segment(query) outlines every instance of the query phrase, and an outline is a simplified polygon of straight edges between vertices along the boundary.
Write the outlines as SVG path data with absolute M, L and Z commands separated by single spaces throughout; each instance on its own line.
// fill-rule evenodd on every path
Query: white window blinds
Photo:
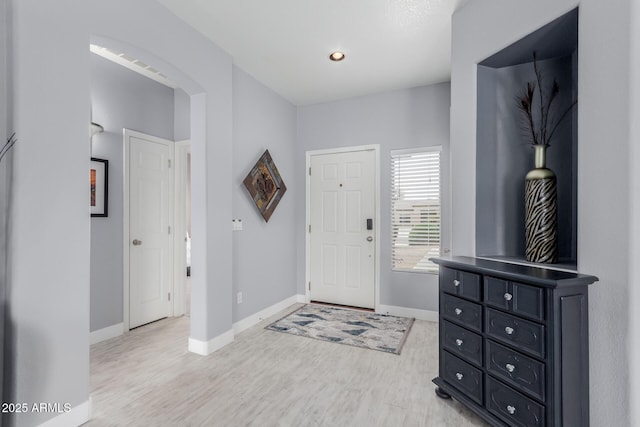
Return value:
M 391 155 L 391 229 L 392 235 L 391 242 L 392 270 L 419 272 L 438 272 L 437 265 L 428 260 L 428 258 L 440 255 L 441 210 L 440 191 L 440 160 L 441 146 L 410 150 L 392 150 Z

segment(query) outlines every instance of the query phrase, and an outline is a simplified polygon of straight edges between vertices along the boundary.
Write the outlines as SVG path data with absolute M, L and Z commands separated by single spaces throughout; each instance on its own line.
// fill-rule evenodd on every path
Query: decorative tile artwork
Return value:
M 286 191 L 286 187 L 274 163 L 268 150 L 266 150 L 246 177 L 243 182 L 258 209 L 267 223 L 275 209 Z

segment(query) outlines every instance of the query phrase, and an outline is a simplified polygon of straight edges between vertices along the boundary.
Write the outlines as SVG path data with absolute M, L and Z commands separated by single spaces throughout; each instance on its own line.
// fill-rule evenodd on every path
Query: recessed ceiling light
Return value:
M 329 56 L 330 60 L 337 62 L 340 61 L 344 60 L 345 56 L 345 55 L 343 52 L 339 51 L 333 51 Z

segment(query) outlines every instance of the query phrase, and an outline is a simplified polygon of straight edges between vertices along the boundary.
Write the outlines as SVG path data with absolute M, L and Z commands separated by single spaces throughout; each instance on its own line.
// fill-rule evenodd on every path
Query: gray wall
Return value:
M 638 425 L 638 419 L 630 420 L 631 402 L 638 402 L 637 387 L 639 379 L 636 363 L 630 363 L 629 351 L 637 357 L 638 322 L 630 325 L 629 288 L 637 289 L 638 281 L 637 259 L 631 257 L 637 254 L 638 234 L 630 231 L 630 224 L 637 223 L 637 212 L 631 210 L 638 191 L 629 185 L 630 165 L 638 163 L 637 143 L 630 136 L 631 123 L 637 121 L 629 115 L 630 98 L 630 59 L 638 52 L 630 50 L 630 28 L 637 30 L 638 22 L 629 19 L 631 1 L 603 2 L 599 0 L 545 0 L 514 2 L 510 0 L 490 0 L 481 2 L 470 2 L 453 17 L 452 48 L 451 160 L 461 172 L 452 174 L 452 240 L 454 255 L 475 255 L 475 209 L 469 209 L 475 202 L 476 126 L 476 75 L 477 63 L 579 5 L 579 61 L 578 80 L 580 97 L 578 108 L 578 271 L 599 276 L 600 281 L 590 287 L 589 313 L 590 317 L 590 402 L 591 426 L 621 426 Z M 630 383 L 636 383 L 636 395 L 630 395 Z M 630 337 L 637 343 L 632 351 L 628 345 Z
M 174 90 L 174 141 L 188 140 L 190 137 L 190 96 L 183 90 L 179 88 Z
M 94 54 L 90 54 L 91 105 L 93 120 L 103 126 L 105 131 L 92 137 L 92 157 L 107 159 L 109 163 L 109 217 L 95 217 L 91 219 L 91 253 L 90 330 L 94 331 L 123 322 L 123 127 L 166 139 L 172 140 L 174 135 L 174 93 L 172 89 Z
M 637 284 L 640 278 L 640 263 L 631 261 L 640 259 L 640 223 L 637 219 L 640 212 L 640 168 L 635 167 L 640 161 L 640 148 L 638 144 L 631 143 L 629 160 L 630 168 L 630 202 L 629 235 L 631 240 L 628 257 L 630 261 L 629 278 L 630 282 L 636 284 L 629 286 L 630 290 L 629 307 L 640 307 L 640 288 Z M 640 2 L 631 2 L 630 21 L 632 23 L 630 31 L 630 68 L 629 76 L 640 76 L 640 24 Z M 629 112 L 630 124 L 629 141 L 640 141 L 640 120 L 630 119 L 640 117 L 640 79 L 632 77 L 629 82 L 630 104 Z M 640 334 L 637 329 L 640 324 L 640 310 L 629 309 L 629 323 L 631 327 L 629 342 L 629 361 L 635 361 L 640 360 Z M 640 398 L 640 367 L 638 363 L 630 363 L 630 402 L 638 402 Z M 632 404 L 631 408 L 630 425 L 640 425 L 640 405 Z
M 448 83 L 389 92 L 328 103 L 298 108 L 295 177 L 302 186 L 306 179 L 305 162 L 305 151 L 372 144 L 380 144 L 381 213 L 380 258 L 380 304 L 436 311 L 438 310 L 437 275 L 391 271 L 390 250 L 390 150 L 435 145 L 442 145 L 443 208 L 442 217 L 443 248 L 449 248 L 448 176 L 449 113 L 450 87 Z M 296 283 L 299 294 L 305 294 L 305 198 L 301 196 L 296 199 L 297 265 Z
M 64 0 L 46 3 L 35 0 L 11 0 L 12 50 L 10 65 L 13 71 L 12 89 L 14 94 L 11 107 L 18 139 L 14 152 L 13 191 L 9 266 L 11 273 L 8 295 L 9 306 L 5 330 L 9 335 L 5 350 L 5 402 L 67 402 L 82 416 L 88 409 L 89 387 L 89 317 L 90 223 L 87 186 L 90 151 L 88 128 L 89 119 L 88 11 L 86 2 Z M 39 425 L 57 414 L 49 413 L 27 413 L 23 414 L 4 414 L 6 425 L 27 426 Z
M 153 0 L 130 2 L 125 0 L 76 2 L 64 0 L 44 3 L 36 0 L 7 0 L 12 10 L 12 45 L 11 68 L 13 72 L 11 112 L 19 140 L 14 153 L 14 198 L 11 205 L 12 233 L 9 239 L 11 282 L 8 296 L 6 364 L 5 400 L 15 402 L 68 402 L 73 406 L 69 414 L 33 413 L 9 416 L 11 426 L 34 426 L 58 416 L 58 425 L 79 425 L 89 417 L 89 304 L 91 223 L 87 198 L 87 174 L 91 153 L 87 126 L 90 120 L 89 40 L 126 52 L 163 71 L 191 96 L 191 137 L 194 154 L 193 175 L 193 199 L 199 202 L 193 225 L 194 245 L 198 246 L 198 273 L 192 277 L 192 289 L 199 302 L 192 306 L 191 338 L 207 341 L 231 329 L 231 232 L 228 222 L 231 217 L 231 162 L 218 162 L 219 168 L 205 169 L 217 159 L 231 159 L 232 61 L 228 55 Z
M 242 319 L 296 294 L 296 266 L 295 201 L 304 197 L 304 181 L 295 178 L 294 155 L 296 110 L 294 106 L 235 66 L 233 72 L 233 219 L 242 219 L 243 231 L 233 232 L 233 318 L 234 322 Z M 243 184 L 243 180 L 266 149 L 268 149 L 288 189 L 267 224 L 264 220 Z M 236 304 L 235 294 L 243 292 L 243 303 Z
M 3 153 L 6 149 L 5 142 L 11 133 L 7 125 L 7 107 L 9 103 L 7 99 L 7 68 L 6 64 L 7 48 L 7 27 L 8 21 L 7 17 L 6 2 L 2 1 L 0 5 L 0 401 L 5 402 L 3 398 L 4 359 L 5 339 L 4 322 L 7 303 L 6 298 L 6 291 L 8 284 L 7 257 L 8 257 L 9 207 L 11 184 L 10 163 L 13 157 L 5 152 L 2 160 Z M 0 417 L 0 425 L 3 423 Z
M 7 63 L 8 47 L 9 43 L 8 38 L 10 27 L 10 23 L 9 16 L 10 10 L 7 10 L 7 1 L 1 1 L 0 4 L 0 138 L 0 143 L 4 143 L 10 134 L 7 124 L 8 117 L 7 116 L 9 102 L 7 98 L 8 94 L 7 87 L 8 89 Z

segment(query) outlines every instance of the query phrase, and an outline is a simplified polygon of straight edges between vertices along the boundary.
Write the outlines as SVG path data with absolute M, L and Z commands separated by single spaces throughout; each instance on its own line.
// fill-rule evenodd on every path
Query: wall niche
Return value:
M 479 63 L 477 69 L 476 220 L 476 256 L 525 263 L 524 189 L 526 173 L 534 167 L 533 148 L 527 136 L 522 113 L 517 107 L 517 99 L 524 91 L 528 82 L 536 81 L 533 64 L 533 51 L 537 56 L 537 62 L 543 76 L 543 90 L 549 91 L 555 77 L 560 89 L 550 113 L 556 112 L 556 116 L 565 111 L 578 96 L 578 8 L 564 15 Z M 555 264 L 542 264 L 543 267 L 575 270 L 577 261 L 577 166 L 578 138 L 577 129 L 578 109 L 576 105 L 560 124 L 547 151 L 547 167 L 556 173 L 558 185 L 558 242 L 559 262 Z

